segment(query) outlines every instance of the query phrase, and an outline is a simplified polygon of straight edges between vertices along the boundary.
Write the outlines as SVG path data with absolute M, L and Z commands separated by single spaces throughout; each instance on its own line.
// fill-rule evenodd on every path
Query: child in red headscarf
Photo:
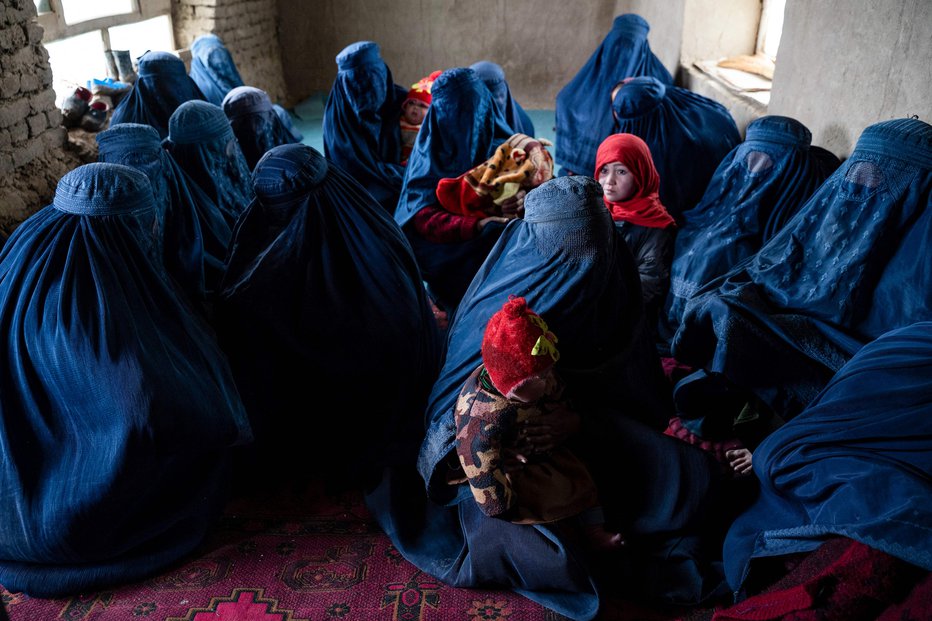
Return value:
M 603 188 L 605 204 L 622 234 L 634 257 L 639 271 L 646 316 L 656 340 L 658 314 L 668 290 L 675 235 L 675 221 L 660 201 L 658 192 L 660 180 L 647 144 L 636 135 L 623 133 L 610 136 L 603 141 L 597 152 L 595 177 Z
M 522 524 L 550 523 L 575 518 L 588 544 L 596 550 L 618 549 L 626 544 L 621 534 L 607 530 L 594 482 L 582 461 L 567 446 L 555 445 L 551 435 L 541 436 L 529 433 L 530 425 L 545 417 L 557 416 L 563 426 L 578 427 L 578 416 L 562 398 L 563 386 L 553 368 L 559 357 L 555 336 L 541 317 L 528 308 L 525 298 L 512 296 L 488 322 L 481 347 L 483 363 L 467 379 L 455 406 L 456 450 L 462 475 L 448 478 L 452 484 L 467 480 L 474 497 L 484 513 Z

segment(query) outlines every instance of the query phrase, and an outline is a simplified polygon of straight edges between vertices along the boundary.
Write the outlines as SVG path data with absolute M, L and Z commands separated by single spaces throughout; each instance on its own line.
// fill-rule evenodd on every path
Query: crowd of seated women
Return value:
M 190 75 L 176 55 L 150 51 L 139 60 L 139 80 L 98 137 L 100 158 L 63 176 L 52 203 L 25 220 L 0 247 L 0 496 L 0 585 L 43 598 L 149 577 L 193 551 L 224 506 L 231 482 L 300 483 L 323 478 L 332 489 L 361 489 L 372 515 L 403 556 L 426 573 L 454 586 L 508 588 L 574 620 L 595 619 L 607 597 L 619 594 L 661 604 L 720 604 L 755 594 L 747 588 L 757 559 L 814 550 L 829 537 L 846 537 L 926 571 L 931 570 L 932 409 L 932 125 L 912 117 L 869 125 L 845 163 L 812 143 L 810 131 L 796 119 L 764 115 L 740 133 L 725 107 L 678 86 L 650 50 L 646 20 L 626 13 L 556 99 L 556 145 L 542 138 L 509 89 L 502 67 L 490 61 L 436 71 L 409 89 L 396 83 L 375 42 L 359 41 L 341 51 L 324 118 L 325 155 L 302 143 L 286 112 L 241 78 L 220 39 L 208 34 L 194 43 Z M 458 458 L 458 397 L 482 360 L 483 333 L 491 317 L 516 295 L 540 316 L 560 353 L 556 366 L 575 415 L 553 413 L 524 421 L 520 453 L 507 453 L 501 469 L 508 481 L 561 446 L 571 446 L 592 475 L 608 530 L 625 534 L 621 550 L 591 550 L 562 522 L 527 522 L 484 511 Z M 412 97 L 428 107 L 409 152 L 402 156 L 403 107 Z

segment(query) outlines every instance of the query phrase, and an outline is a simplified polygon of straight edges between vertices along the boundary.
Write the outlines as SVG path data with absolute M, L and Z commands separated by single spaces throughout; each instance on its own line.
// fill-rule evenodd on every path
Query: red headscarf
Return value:
M 626 221 L 638 225 L 656 228 L 665 228 L 673 224 L 674 220 L 659 200 L 659 176 L 653 162 L 649 148 L 642 139 L 632 134 L 623 133 L 611 135 L 598 147 L 594 177 L 598 179 L 599 171 L 603 165 L 617 161 L 621 162 L 631 173 L 634 177 L 636 189 L 635 194 L 626 201 L 614 202 L 605 199 L 605 203 L 615 221 Z

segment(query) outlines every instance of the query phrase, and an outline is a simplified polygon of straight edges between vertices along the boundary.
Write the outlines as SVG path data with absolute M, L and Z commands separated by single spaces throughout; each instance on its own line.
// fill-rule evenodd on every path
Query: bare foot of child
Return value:
M 588 525 L 584 527 L 585 535 L 590 547 L 595 550 L 604 551 L 611 551 L 623 549 L 626 544 L 626 542 L 622 534 L 609 532 L 599 523 L 594 525 Z
M 752 453 L 745 448 L 730 450 L 725 452 L 725 456 L 731 468 L 736 476 L 745 476 L 750 474 L 753 466 L 752 461 Z

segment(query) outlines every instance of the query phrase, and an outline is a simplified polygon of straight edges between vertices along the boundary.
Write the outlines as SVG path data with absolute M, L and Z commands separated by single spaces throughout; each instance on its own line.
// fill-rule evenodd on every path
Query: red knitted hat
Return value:
M 428 76 L 421 79 L 417 83 L 413 84 L 407 95 L 405 102 L 412 100 L 420 101 L 430 106 L 432 99 L 431 90 L 433 82 L 441 75 L 442 71 L 438 70 L 433 72 Z
M 483 362 L 491 380 L 501 394 L 506 395 L 520 382 L 549 368 L 560 358 L 556 346 L 557 338 L 549 329 L 543 319 L 528 308 L 525 298 L 511 296 L 501 309 L 490 318 L 485 331 L 481 350 Z

